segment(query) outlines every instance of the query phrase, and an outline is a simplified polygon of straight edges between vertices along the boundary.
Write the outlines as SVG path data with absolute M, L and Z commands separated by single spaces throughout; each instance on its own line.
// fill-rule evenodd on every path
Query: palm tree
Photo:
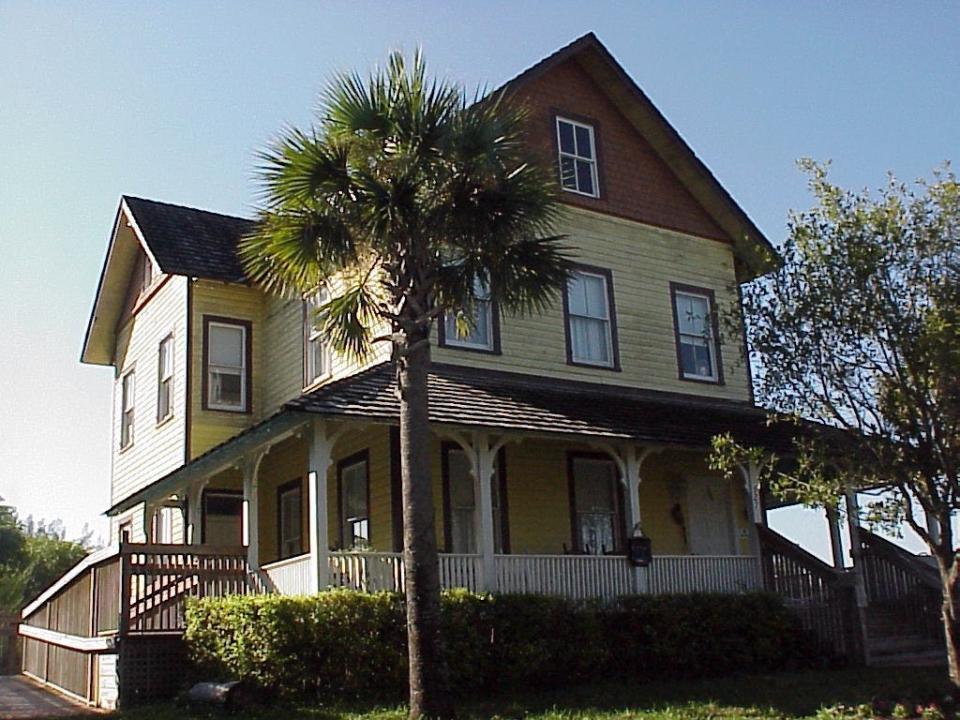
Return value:
M 386 68 L 375 70 L 365 82 L 356 74 L 337 75 L 321 96 L 314 126 L 307 130 L 287 129 L 261 156 L 260 174 L 264 196 L 254 232 L 242 241 L 240 251 L 251 278 L 269 291 L 295 296 L 324 290 L 326 299 L 317 310 L 317 322 L 337 351 L 362 359 L 377 341 L 390 341 L 398 379 L 411 718 L 442 717 L 452 713 L 444 679 L 439 631 L 439 576 L 430 467 L 427 382 L 432 324 L 446 312 L 456 313 L 458 332 L 467 333 L 472 326 L 478 285 L 508 313 L 540 312 L 553 302 L 572 268 L 560 236 L 551 234 L 559 211 L 554 174 L 536 159 L 524 141 L 525 113 L 500 94 L 470 100 L 459 85 L 429 79 L 419 51 L 410 64 L 400 52 L 390 55 Z

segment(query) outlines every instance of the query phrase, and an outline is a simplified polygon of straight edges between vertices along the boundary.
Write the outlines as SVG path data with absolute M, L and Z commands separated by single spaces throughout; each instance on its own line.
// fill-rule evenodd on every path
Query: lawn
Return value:
M 750 675 L 709 681 L 641 684 L 601 684 L 548 692 L 516 694 L 462 703 L 457 710 L 460 718 L 526 718 L 530 720 L 621 720 L 699 720 L 731 718 L 779 719 L 814 717 L 821 708 L 841 705 L 852 706 L 878 699 L 909 702 L 913 705 L 945 696 L 945 669 L 858 669 L 791 673 L 772 675 Z M 250 708 L 228 715 L 243 720 L 332 720 L 352 718 L 359 720 L 403 720 L 405 708 L 355 705 L 296 705 L 281 710 L 275 706 Z M 118 715 L 124 720 L 177 720 L 184 718 L 224 717 L 224 713 L 207 710 L 192 710 L 172 704 L 132 708 Z

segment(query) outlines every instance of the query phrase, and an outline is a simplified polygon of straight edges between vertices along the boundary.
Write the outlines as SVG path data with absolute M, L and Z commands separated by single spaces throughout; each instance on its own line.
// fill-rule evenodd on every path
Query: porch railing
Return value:
M 649 568 L 649 593 L 657 594 L 703 592 L 732 593 L 746 592 L 761 589 L 762 581 L 757 558 L 752 556 L 655 556 Z

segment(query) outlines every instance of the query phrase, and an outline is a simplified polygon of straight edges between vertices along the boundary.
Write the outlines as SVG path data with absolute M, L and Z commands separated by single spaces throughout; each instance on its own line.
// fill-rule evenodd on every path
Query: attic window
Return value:
M 590 125 L 557 116 L 557 129 L 560 175 L 561 183 L 564 190 L 592 197 L 599 197 L 597 164 L 594 128 Z

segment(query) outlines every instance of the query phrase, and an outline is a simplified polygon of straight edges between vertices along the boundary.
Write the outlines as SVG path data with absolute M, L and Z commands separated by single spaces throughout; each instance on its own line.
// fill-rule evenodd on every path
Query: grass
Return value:
M 524 718 L 531 720 L 719 720 L 729 718 L 751 718 L 761 720 L 781 720 L 812 717 L 822 707 L 867 703 L 874 699 L 926 701 L 943 697 L 947 688 L 944 668 L 880 669 L 853 668 L 844 670 L 812 671 L 771 675 L 749 675 L 713 680 L 635 684 L 616 683 L 585 686 L 545 692 L 518 693 L 462 703 L 458 708 L 459 718 Z M 246 708 L 228 715 L 218 710 L 188 708 L 170 703 L 129 709 L 118 715 L 123 720 L 174 720 L 230 717 L 240 720 L 271 720 L 279 717 L 285 720 L 402 720 L 406 717 L 404 707 L 355 704 L 321 705 L 297 705 L 281 709 L 275 706 Z

